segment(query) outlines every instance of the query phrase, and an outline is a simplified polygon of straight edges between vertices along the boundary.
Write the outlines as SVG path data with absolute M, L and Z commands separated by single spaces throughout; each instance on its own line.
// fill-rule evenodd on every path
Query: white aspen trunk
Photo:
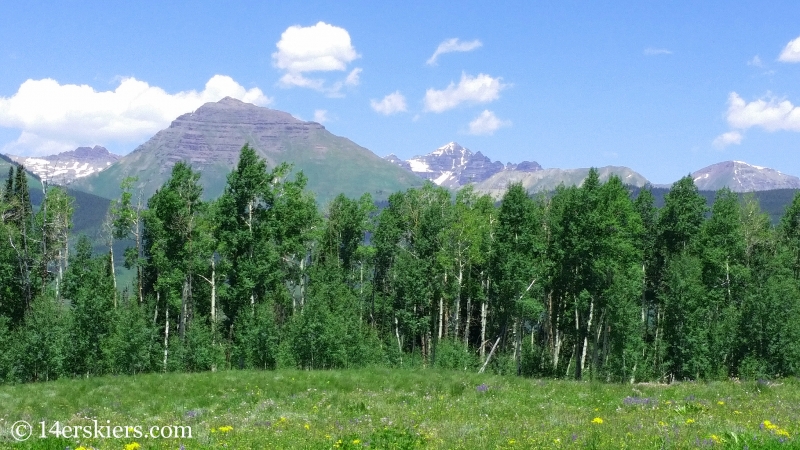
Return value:
M 394 318 L 395 326 L 395 332 L 399 351 L 402 356 L 402 345 L 399 332 L 399 322 L 397 317 Z
M 522 323 L 521 318 L 517 317 L 515 320 L 515 351 L 516 373 L 519 376 L 521 372 L 521 359 L 522 327 Z
M 360 265 L 360 282 L 359 297 L 360 313 L 359 328 L 363 322 L 363 310 L 364 306 L 363 297 L 363 262 L 360 262 L 359 267 Z
M 216 294 L 215 271 L 215 262 L 213 256 L 211 259 L 211 266 L 212 270 L 210 282 L 211 286 L 211 318 L 212 326 L 216 327 Z
M 500 341 L 502 336 L 502 332 L 501 334 L 496 340 L 493 346 L 490 351 L 489 355 L 486 358 L 481 368 L 478 373 L 483 373 Z
M 438 335 L 436 340 L 441 341 L 442 336 L 443 320 L 443 296 L 440 295 L 439 302 Z
M 457 282 L 457 289 L 456 296 L 454 300 L 454 308 L 455 312 L 454 321 L 454 335 L 456 339 L 458 338 L 460 329 L 460 298 L 462 289 L 463 277 L 463 265 L 460 261 Z
M 731 286 L 730 280 L 729 263 L 727 258 L 726 260 L 726 282 L 728 298 L 728 303 L 732 302 L 731 301 L 731 289 L 730 284 Z
M 181 299 L 181 310 L 179 320 L 179 336 L 182 341 L 185 336 L 185 331 L 187 314 L 188 302 L 187 296 L 188 292 L 188 285 L 186 277 L 183 284 Z
M 469 340 L 469 336 L 471 317 L 471 310 L 472 306 L 471 301 L 471 296 L 467 295 L 466 312 L 463 336 L 464 347 L 468 347 Z
M 658 364 L 659 342 L 659 337 L 661 325 L 661 312 L 660 308 L 656 307 L 656 330 L 654 338 L 654 367 L 657 368 Z
M 481 303 L 481 337 L 480 356 L 482 360 L 485 355 L 486 331 L 487 320 L 488 310 L 488 305 L 486 301 Z
M 56 299 L 60 300 L 60 287 L 61 281 L 63 277 L 63 266 L 62 249 L 59 249 L 58 254 L 58 276 L 56 282 Z
M 556 368 L 559 360 L 560 354 L 560 350 L 562 343 L 560 331 L 559 327 L 560 323 L 560 315 L 558 312 L 556 315 L 554 335 L 554 340 L 553 363 L 553 368 Z
M 642 300 L 641 315 L 641 319 L 642 323 L 645 323 L 646 305 L 646 292 L 647 288 L 646 281 L 646 268 L 644 263 L 642 264 L 643 278 L 643 283 Z
M 299 264 L 300 270 L 300 307 L 301 313 L 304 306 L 305 284 L 305 278 L 304 274 L 305 264 L 305 256 L 300 261 L 300 266 Z
M 110 259 L 111 271 L 113 283 L 114 292 L 113 293 L 113 297 L 114 309 L 118 308 L 117 307 L 117 284 L 115 270 L 113 252 L 113 239 L 110 246 L 109 244 L 110 254 Z
M 581 372 L 583 373 L 585 366 L 585 362 L 587 353 L 588 341 L 588 336 L 591 331 L 591 328 L 593 316 L 594 302 L 593 296 L 590 301 L 590 310 L 588 319 L 586 332 L 584 336 L 584 340 L 583 345 L 581 359 Z
M 164 349 L 163 368 L 164 372 L 167 372 L 168 354 L 168 348 L 169 326 L 169 314 L 168 307 L 165 307 L 165 311 L 164 344 Z

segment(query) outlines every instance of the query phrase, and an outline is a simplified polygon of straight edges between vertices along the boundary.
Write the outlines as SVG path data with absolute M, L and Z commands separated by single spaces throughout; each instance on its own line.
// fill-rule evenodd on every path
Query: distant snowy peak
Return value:
M 741 192 L 760 191 L 778 189 L 800 189 L 800 178 L 782 173 L 773 169 L 754 165 L 741 161 L 725 161 L 704 168 L 692 173 L 692 177 L 699 190 L 717 190 L 726 187 L 735 192 Z
M 525 161 L 521 163 L 504 165 L 500 162 L 491 160 L 480 152 L 474 153 L 455 142 L 451 142 L 427 154 L 414 157 L 405 161 L 400 159 L 395 155 L 390 155 L 384 158 L 438 185 L 450 188 L 457 188 L 467 184 L 481 182 L 504 170 L 513 170 L 527 172 L 542 170 L 541 166 L 535 162 Z
M 52 155 L 40 157 L 30 157 L 7 155 L 14 161 L 25 166 L 27 170 L 33 173 L 43 180 L 53 184 L 66 185 L 77 179 L 102 171 L 118 160 L 120 156 L 110 152 L 101 146 L 93 147 L 80 147 L 74 150 Z

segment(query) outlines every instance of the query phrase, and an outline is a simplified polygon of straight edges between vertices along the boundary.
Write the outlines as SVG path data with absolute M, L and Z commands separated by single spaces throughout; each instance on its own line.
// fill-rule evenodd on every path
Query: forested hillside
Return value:
M 387 207 L 378 212 L 369 194 L 355 200 L 338 195 L 321 214 L 301 172 L 293 176 L 287 164 L 272 168 L 246 145 L 219 199 L 204 202 L 198 174 L 182 162 L 175 165 L 168 180 L 151 198 L 139 200 L 135 179 L 126 179 L 103 228 L 109 243 L 123 239 L 135 244 L 124 252 L 125 265 L 137 274 L 131 286 L 118 286 L 112 254 L 93 254 L 89 239 L 82 237 L 73 251 L 68 247 L 74 203 L 62 188 L 49 188 L 38 212 L 32 209 L 25 172 L 17 169 L 0 193 L 0 381 L 17 382 L 102 374 L 288 367 L 323 369 L 371 365 L 398 366 L 436 366 L 533 376 L 621 381 L 776 377 L 800 374 L 800 195 L 796 195 L 776 227 L 753 198 L 719 190 L 710 210 L 689 176 L 674 184 L 658 208 L 649 189 L 633 197 L 617 176 L 602 184 L 593 169 L 581 187 L 560 187 L 553 195 L 530 197 L 519 183 L 510 187 L 498 204 L 466 187 L 456 195 L 432 184 L 391 195 Z

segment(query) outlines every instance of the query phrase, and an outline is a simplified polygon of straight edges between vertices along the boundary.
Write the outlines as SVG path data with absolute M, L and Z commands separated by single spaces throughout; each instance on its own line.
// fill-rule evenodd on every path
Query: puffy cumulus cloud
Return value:
M 327 110 L 323 110 L 319 109 L 314 111 L 314 116 L 313 121 L 320 123 L 324 123 L 328 121 L 329 119 Z
M 477 39 L 470 41 L 461 41 L 457 38 L 452 38 L 446 40 L 439 44 L 433 55 L 426 61 L 426 64 L 431 65 L 436 65 L 438 57 L 444 54 L 454 52 L 469 52 L 482 46 L 482 42 Z
M 396 92 L 386 95 L 382 100 L 378 101 L 373 99 L 369 101 L 373 110 L 381 114 L 388 115 L 407 111 L 406 99 L 398 90 Z
M 444 90 L 427 89 L 424 100 L 425 110 L 440 113 L 456 107 L 463 103 L 487 103 L 498 99 L 500 91 L 509 86 L 502 83 L 502 78 L 494 78 L 489 75 L 481 74 L 475 77 L 463 73 L 459 84 L 452 83 Z
M 145 139 L 166 126 L 179 115 L 195 110 L 204 103 L 216 101 L 228 96 L 262 106 L 268 105 L 271 101 L 259 88 L 246 89 L 228 76 L 214 75 L 206 84 L 202 91 L 191 90 L 170 94 L 162 89 L 131 77 L 122 79 L 116 89 L 108 91 L 97 91 L 89 85 L 60 84 L 54 79 L 28 80 L 23 83 L 15 94 L 9 97 L 0 97 L 0 127 L 20 129 L 21 133 L 16 142 L 8 144 L 3 148 L 4 152 L 26 155 L 42 155 L 86 145 L 117 143 L 134 143 Z
M 297 25 L 287 28 L 276 45 L 277 51 L 272 54 L 273 65 L 285 72 L 278 82 L 281 87 L 300 87 L 313 89 L 334 97 L 341 96 L 341 89 L 345 86 L 358 86 L 361 68 L 352 69 L 345 79 L 327 87 L 325 79 L 309 77 L 303 74 L 317 72 L 346 71 L 348 64 L 360 57 L 351 43 L 350 36 L 346 29 L 321 22 L 307 27 Z
M 797 38 L 789 42 L 786 46 L 781 53 L 779 57 L 779 61 L 795 63 L 800 62 L 800 37 Z
M 511 126 L 511 122 L 507 120 L 500 120 L 492 111 L 484 110 L 479 116 L 469 123 L 469 134 L 476 135 L 491 135 L 496 131 L 502 127 L 506 127 Z
M 722 149 L 733 144 L 738 145 L 742 142 L 743 136 L 739 131 L 734 130 L 722 134 L 715 138 L 712 144 L 715 148 Z
M 669 55 L 674 53 L 671 50 L 663 48 L 655 48 L 649 47 L 644 50 L 644 55 L 648 56 L 665 55 Z
M 800 131 L 800 106 L 796 106 L 787 100 L 780 100 L 770 96 L 749 102 L 746 101 L 735 92 L 729 94 L 726 118 L 728 123 L 732 130 L 717 137 L 712 143 L 717 148 L 724 148 L 732 144 L 740 144 L 743 138 L 743 131 L 753 127 L 759 127 L 769 132 L 780 131 Z
M 727 121 L 732 128 L 739 129 L 745 129 L 758 126 L 768 131 L 786 130 L 791 131 L 800 131 L 800 107 L 793 105 L 789 100 L 780 100 L 773 98 L 756 100 L 748 103 L 735 92 L 729 94 L 727 117 Z

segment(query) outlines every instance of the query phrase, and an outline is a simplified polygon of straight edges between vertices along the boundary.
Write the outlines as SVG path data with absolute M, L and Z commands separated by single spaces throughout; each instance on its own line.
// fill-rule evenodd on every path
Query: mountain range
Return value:
M 238 162 L 239 150 L 247 143 L 273 167 L 283 162 L 293 163 L 294 170 L 302 170 L 308 178 L 308 188 L 316 194 L 319 203 L 323 205 L 340 193 L 354 198 L 368 192 L 378 200 L 385 199 L 393 192 L 421 185 L 423 180 L 395 165 L 388 163 L 370 151 L 346 138 L 333 135 L 322 124 L 299 120 L 287 113 L 257 106 L 227 97 L 217 102 L 206 103 L 193 112 L 184 114 L 174 120 L 169 127 L 156 133 L 153 137 L 104 171 L 76 180 L 72 187 L 109 198 L 115 198 L 120 194 L 119 185 L 123 178 L 131 176 L 139 177 L 136 188 L 140 189 L 144 198 L 149 198 L 169 177 L 172 166 L 179 161 L 184 161 L 200 172 L 205 198 L 215 198 L 222 193 L 229 173 Z
M 121 157 L 112 153 L 102 146 L 80 147 L 74 150 L 64 152 L 54 155 L 39 157 L 31 157 L 7 155 L 12 161 L 24 165 L 26 169 L 37 176 L 42 180 L 53 184 L 66 185 L 78 178 L 82 178 L 106 169 Z
M 206 103 L 193 112 L 183 114 L 129 154 L 121 157 L 110 153 L 103 147 L 81 147 L 73 151 L 42 157 L 7 156 L 8 160 L 23 164 L 38 178 L 110 199 L 118 198 L 121 179 L 130 176 L 138 177 L 138 187 L 146 200 L 169 178 L 172 165 L 184 160 L 200 173 L 205 198 L 216 198 L 224 189 L 227 175 L 236 165 L 241 147 L 248 143 L 273 167 L 283 162 L 290 162 L 296 171 L 302 170 L 308 178 L 308 188 L 315 193 L 320 204 L 324 205 L 339 192 L 354 198 L 368 191 L 377 200 L 385 200 L 391 193 L 420 185 L 426 180 L 451 189 L 458 189 L 471 183 L 478 192 L 488 193 L 497 198 L 501 197 L 509 184 L 519 182 L 530 192 L 554 190 L 559 184 L 580 185 L 588 173 L 588 168 L 568 169 L 544 168 L 537 162 L 502 163 L 452 142 L 426 154 L 403 160 L 392 154 L 383 158 L 343 137 L 333 135 L 319 123 L 300 120 L 285 112 L 260 107 L 227 97 L 217 102 Z M 761 191 L 779 189 L 800 189 L 800 178 L 738 161 L 728 161 L 712 165 L 691 174 L 700 190 L 716 190 L 725 186 L 736 192 Z M 630 168 L 619 166 L 598 167 L 602 182 L 615 175 L 628 185 L 640 187 L 650 184 L 646 178 Z
M 535 162 L 524 161 L 518 164 L 504 164 L 498 161 L 493 161 L 479 152 L 474 153 L 455 142 L 451 142 L 430 153 L 420 156 L 416 156 L 408 160 L 401 160 L 394 154 L 385 157 L 384 159 L 440 186 L 456 189 L 471 183 L 480 183 L 503 171 L 534 172 L 542 170 L 541 166 Z

